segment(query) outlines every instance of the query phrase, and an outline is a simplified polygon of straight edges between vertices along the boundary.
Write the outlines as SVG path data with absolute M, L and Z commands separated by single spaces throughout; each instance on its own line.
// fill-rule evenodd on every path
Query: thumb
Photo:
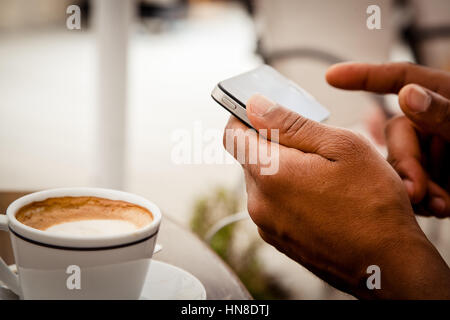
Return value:
M 399 93 L 399 104 L 406 116 L 415 124 L 417 128 L 425 132 L 439 135 L 448 141 L 450 141 L 450 101 L 444 97 L 434 92 L 415 84 L 409 84 L 402 88 Z
M 253 127 L 262 135 L 285 146 L 297 149 L 307 153 L 313 153 L 318 154 L 330 160 L 336 160 L 339 156 L 340 151 L 338 145 L 343 146 L 339 143 L 333 143 L 339 140 L 346 140 L 352 144 L 354 143 L 350 137 L 352 133 L 349 131 L 331 127 L 306 118 L 286 108 L 279 105 L 260 94 L 255 94 L 247 101 L 247 115 Z

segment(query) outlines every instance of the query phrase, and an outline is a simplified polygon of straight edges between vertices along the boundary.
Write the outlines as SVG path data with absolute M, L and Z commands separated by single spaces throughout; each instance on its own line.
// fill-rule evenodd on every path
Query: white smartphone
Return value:
M 307 118 L 320 122 L 326 120 L 329 115 L 329 111 L 319 103 L 307 92 L 292 81 L 288 79 L 271 67 L 267 65 L 263 65 L 255 69 L 220 82 L 218 84 L 211 93 L 212 98 L 223 107 L 242 121 L 251 127 L 251 124 L 247 117 L 246 110 L 246 103 L 251 96 L 258 93 L 263 95 L 275 102 Z

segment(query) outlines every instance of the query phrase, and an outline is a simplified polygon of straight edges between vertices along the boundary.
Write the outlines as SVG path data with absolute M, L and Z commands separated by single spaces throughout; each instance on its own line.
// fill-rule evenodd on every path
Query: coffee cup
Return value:
M 0 281 L 23 299 L 139 299 L 154 250 L 161 220 L 161 212 L 157 206 L 143 197 L 120 191 L 96 188 L 59 188 L 33 193 L 20 198 L 10 204 L 5 215 L 0 215 L 0 230 L 9 231 L 18 274 L 13 273 L 0 257 Z M 89 216 L 90 212 L 100 211 L 105 208 L 115 214 L 111 220 L 99 215 Z M 135 214 L 144 215 L 145 220 L 133 228 L 129 226 L 136 223 Z M 74 208 L 65 211 L 65 217 L 59 218 L 59 213 L 68 208 Z M 45 210 L 53 214 L 42 214 Z M 149 213 L 149 220 L 145 216 L 145 212 Z M 42 221 L 46 227 L 41 227 Z

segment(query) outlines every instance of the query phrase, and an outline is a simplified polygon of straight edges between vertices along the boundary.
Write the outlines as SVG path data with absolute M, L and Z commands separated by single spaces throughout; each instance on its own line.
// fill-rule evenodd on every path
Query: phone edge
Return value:
M 243 104 L 232 95 L 222 88 L 219 82 L 216 86 L 211 93 L 211 96 L 215 102 L 216 102 L 226 110 L 243 122 L 243 123 L 252 128 L 251 124 L 246 114 L 246 110 L 243 106 Z M 230 99 L 234 102 L 236 103 L 236 109 L 232 109 L 230 108 L 222 102 L 222 98 L 226 97 Z

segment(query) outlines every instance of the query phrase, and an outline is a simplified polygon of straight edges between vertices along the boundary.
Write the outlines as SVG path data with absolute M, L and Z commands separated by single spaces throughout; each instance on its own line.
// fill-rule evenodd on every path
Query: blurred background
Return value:
M 0 190 L 35 190 L 67 186 L 101 186 L 121 189 L 147 197 L 159 205 L 167 215 L 204 238 L 237 273 L 255 298 L 296 299 L 346 299 L 350 297 L 330 287 L 305 269 L 259 240 L 255 227 L 247 218 L 221 229 L 213 227 L 231 215 L 245 216 L 245 185 L 240 167 L 236 162 L 211 164 L 204 163 L 180 164 L 173 161 L 174 133 L 182 131 L 194 139 L 197 132 L 212 132 L 217 134 L 200 136 L 200 147 L 193 142 L 192 147 L 227 156 L 223 150 L 221 132 L 230 115 L 211 99 L 210 94 L 217 82 L 267 62 L 306 89 L 331 111 L 330 124 L 349 128 L 367 136 L 382 154 L 386 154 L 382 130 L 385 120 L 399 111 L 395 96 L 380 96 L 359 92 L 344 92 L 329 87 L 324 80 L 325 71 L 333 63 L 352 60 L 370 62 L 411 61 L 450 71 L 450 2 L 446 0 L 384 0 L 376 1 L 354 0 L 333 1 L 293 0 L 218 1 L 148 0 L 141 1 L 111 0 L 72 1 L 58 0 L 0 0 Z M 446 260 L 450 263 L 450 221 L 437 221 L 431 218 L 418 221 Z M 377 4 L 381 10 L 381 29 L 369 30 L 366 25 L 368 5 Z M 66 21 L 75 11 L 66 12 L 71 4 L 80 7 L 81 29 L 70 29 Z

